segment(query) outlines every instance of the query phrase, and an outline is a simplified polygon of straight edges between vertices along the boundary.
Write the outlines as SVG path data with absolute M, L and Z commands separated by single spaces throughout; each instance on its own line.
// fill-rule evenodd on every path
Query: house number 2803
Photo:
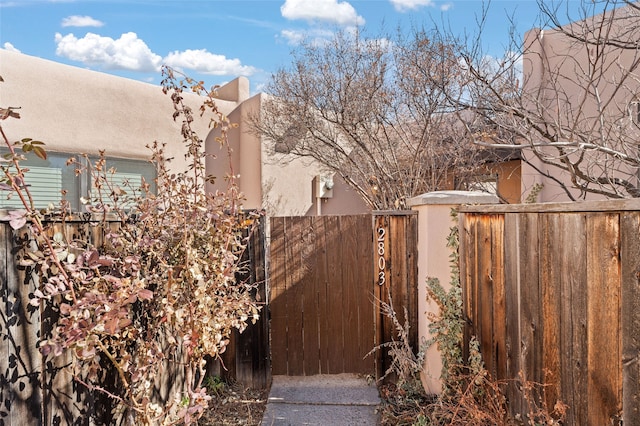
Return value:
M 385 254 L 385 237 L 386 231 L 384 227 L 379 227 L 377 231 L 377 243 L 378 265 L 378 285 L 382 286 L 386 283 L 385 269 L 386 265 Z

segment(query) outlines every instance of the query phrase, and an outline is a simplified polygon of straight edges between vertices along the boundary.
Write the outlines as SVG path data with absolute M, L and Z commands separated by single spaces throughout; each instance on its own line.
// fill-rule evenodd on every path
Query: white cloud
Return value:
M 412 10 L 416 10 L 421 7 L 428 6 L 433 6 L 434 4 L 433 0 L 390 0 L 395 9 L 400 12 L 404 12 Z
M 313 29 L 311 30 L 282 30 L 280 33 L 280 38 L 284 39 L 287 44 L 295 46 L 300 44 L 304 41 L 308 41 L 313 45 L 317 45 L 325 42 L 331 38 L 334 34 L 332 31 L 319 29 Z
M 446 3 L 442 5 L 441 4 L 440 9 L 441 11 L 446 12 L 450 10 L 453 6 L 453 4 L 451 3 Z
M 296 20 L 300 19 L 312 22 L 321 21 L 341 25 L 351 26 L 356 25 L 360 26 L 365 24 L 365 19 L 357 13 L 353 6 L 346 1 L 332 0 L 286 0 L 281 7 L 281 13 L 284 18 L 291 20 Z
M 119 39 L 114 39 L 90 33 L 81 38 L 77 38 L 71 33 L 64 36 L 56 32 L 55 41 L 57 45 L 56 54 L 63 57 L 89 65 L 96 65 L 108 69 L 116 69 L 146 72 L 158 72 L 162 62 L 162 58 L 151 51 L 144 41 L 138 38 L 136 33 L 130 32 L 121 35 Z
M 287 44 L 294 45 L 298 45 L 302 43 L 307 37 L 307 33 L 305 31 L 295 30 L 282 30 L 280 33 L 280 37 L 286 40 Z
M 6 41 L 3 45 L 3 48 L 6 50 L 14 52 L 21 53 L 21 51 L 13 46 L 11 43 L 7 42 Z
M 85 16 L 73 15 L 74 16 L 69 16 L 63 19 L 61 23 L 62 27 L 100 27 L 104 26 L 104 23 L 89 16 Z
M 194 50 L 189 49 L 181 52 L 175 51 L 166 56 L 162 62 L 174 68 L 194 70 L 199 73 L 211 75 L 240 75 L 249 76 L 253 74 L 257 71 L 254 67 L 242 65 L 240 59 L 230 59 L 222 55 L 211 53 L 204 49 Z
M 66 35 L 56 34 L 55 39 L 57 46 L 56 55 L 91 66 L 96 66 L 106 69 L 112 70 L 116 69 L 143 72 L 159 72 L 163 63 L 180 70 L 192 70 L 199 73 L 212 75 L 249 76 L 258 71 L 254 67 L 243 65 L 239 59 L 230 59 L 225 56 L 211 53 L 204 49 L 194 50 L 175 51 L 170 53 L 164 58 L 152 51 L 143 40 L 139 39 L 136 33 L 130 32 L 121 35 L 118 40 L 88 32 L 83 38 L 78 38 L 72 33 Z
M 523 55 L 519 52 L 509 51 L 505 51 L 504 56 L 500 58 L 495 56 L 487 55 L 481 58 L 480 64 L 476 64 L 485 72 L 491 76 L 496 76 L 500 74 L 506 77 L 512 76 L 521 82 L 522 82 L 523 68 Z

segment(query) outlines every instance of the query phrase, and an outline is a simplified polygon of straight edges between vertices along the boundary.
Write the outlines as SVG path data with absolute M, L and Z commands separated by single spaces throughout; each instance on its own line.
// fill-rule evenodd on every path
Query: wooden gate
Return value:
M 270 298 L 272 373 L 276 375 L 303 375 L 348 373 L 383 374 L 389 364 L 382 350 L 367 356 L 379 343 L 390 341 L 395 335 L 395 330 L 389 319 L 380 312 L 380 300 L 387 302 L 390 293 L 395 308 L 404 322 L 403 308 L 407 306 L 411 328 L 411 343 L 415 349 L 417 341 L 417 216 L 412 212 L 381 212 L 373 215 L 293 217 L 276 217 L 271 219 L 270 268 Z

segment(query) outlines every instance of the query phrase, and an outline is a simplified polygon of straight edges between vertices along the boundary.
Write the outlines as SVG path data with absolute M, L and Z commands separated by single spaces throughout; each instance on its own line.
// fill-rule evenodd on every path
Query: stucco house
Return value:
M 640 9 L 635 5 L 626 5 L 552 30 L 535 28 L 526 33 L 524 39 L 523 76 L 523 105 L 529 116 L 548 134 L 522 142 L 528 144 L 540 144 L 535 148 L 540 155 L 536 155 L 529 149 L 523 150 L 522 178 L 521 191 L 523 195 L 537 183 L 543 186 L 537 200 L 542 202 L 623 197 L 640 196 L 638 176 L 639 151 L 637 142 L 640 135 L 640 60 L 637 30 L 640 25 Z M 568 192 L 562 189 L 562 184 L 575 187 Z M 607 194 L 597 194 L 589 191 L 607 190 Z
M 172 158 L 171 167 L 175 170 L 185 170 L 180 124 L 172 120 L 173 107 L 170 98 L 163 94 L 160 86 L 66 65 L 0 48 L 0 75 L 5 80 L 0 85 L 0 103 L 4 107 L 20 107 L 21 118 L 2 121 L 2 126 L 10 141 L 28 138 L 45 142 L 49 156 L 47 160 L 29 159 L 31 185 L 40 206 L 59 201 L 61 188 L 67 190 L 69 200 L 74 208 L 80 208 L 78 199 L 90 189 L 89 179 L 76 179 L 73 170 L 66 167 L 64 162 L 72 155 L 82 153 L 94 155 L 104 149 L 110 165 L 115 167 L 120 178 L 134 181 L 142 176 L 150 182 L 155 176 L 155 169 L 148 161 L 150 151 L 146 146 L 156 141 L 167 143 L 166 155 Z M 326 174 L 313 161 L 290 158 L 274 158 L 269 149 L 248 131 L 244 120 L 248 114 L 259 111 L 263 95 L 250 96 L 249 79 L 240 77 L 219 88 L 217 106 L 238 127 L 229 133 L 229 142 L 233 149 L 233 174 L 240 175 L 238 183 L 246 199 L 243 207 L 250 209 L 266 209 L 269 215 L 289 215 L 355 213 L 367 211 L 358 196 L 341 182 Z M 209 128 L 209 116 L 193 124 L 199 135 L 205 139 L 207 152 L 218 156 L 207 161 L 207 172 L 220 178 L 217 182 L 223 182 L 230 169 L 228 160 L 215 139 L 217 131 Z M 185 94 L 185 101 L 195 108 L 201 104 L 196 94 Z M 2 196 L 0 208 L 13 205 Z

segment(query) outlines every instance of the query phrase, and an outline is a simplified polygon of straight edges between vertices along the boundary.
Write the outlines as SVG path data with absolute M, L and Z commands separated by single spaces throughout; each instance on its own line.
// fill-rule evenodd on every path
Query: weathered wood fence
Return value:
M 14 232 L 6 222 L 0 222 L 0 326 L 2 330 L 0 341 L 0 426 L 20 425 L 63 425 L 113 424 L 110 399 L 102 394 L 88 392 L 86 388 L 76 383 L 65 370 L 65 359 L 58 357 L 48 361 L 40 353 L 37 347 L 38 341 L 46 335 L 53 325 L 55 313 L 42 310 L 29 304 L 30 296 L 36 288 L 37 282 L 19 262 L 22 233 Z M 269 380 L 268 320 L 262 316 L 256 324 L 252 324 L 241 334 L 235 333 L 223 359 L 223 365 L 213 361 L 209 367 L 210 372 L 234 379 L 248 386 L 266 387 Z M 265 288 L 264 225 L 259 231 L 253 234 L 245 258 L 248 263 L 247 276 L 251 282 L 257 283 L 256 297 L 262 301 L 266 301 Z M 96 244 L 103 235 L 102 227 L 85 222 L 66 223 L 67 231 L 74 239 L 90 241 Z M 157 380 L 155 393 L 159 400 L 165 401 L 173 397 L 173 386 L 180 386 L 182 379 L 168 362 L 165 374 Z M 108 389 L 112 384 L 106 376 L 104 386 Z
M 460 225 L 461 274 L 467 321 L 466 339 L 473 335 L 478 337 L 486 366 L 494 378 L 508 381 L 507 394 L 512 414 L 527 413 L 527 401 L 517 381 L 521 371 L 526 381 L 545 384 L 540 400 L 552 409 L 558 400 L 568 405 L 566 425 L 608 425 L 615 424 L 640 425 L 640 200 L 564 204 L 505 206 L 469 206 L 461 208 Z
M 390 293 L 401 322 L 405 321 L 403 307 L 407 307 L 411 329 L 411 345 L 417 345 L 417 215 L 413 212 L 376 212 L 372 215 L 293 217 L 271 217 L 270 294 L 272 369 L 274 375 L 307 375 L 344 373 L 383 374 L 390 365 L 382 350 L 366 356 L 380 343 L 397 339 L 397 331 L 388 317 L 380 309 L 380 301 L 388 302 Z

